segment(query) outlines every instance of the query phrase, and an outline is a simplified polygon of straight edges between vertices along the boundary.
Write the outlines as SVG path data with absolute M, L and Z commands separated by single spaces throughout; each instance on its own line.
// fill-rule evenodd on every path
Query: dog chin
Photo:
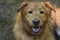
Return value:
M 40 32 L 40 27 L 38 26 L 33 26 L 32 28 L 31 26 L 32 32 L 33 35 L 38 35 Z

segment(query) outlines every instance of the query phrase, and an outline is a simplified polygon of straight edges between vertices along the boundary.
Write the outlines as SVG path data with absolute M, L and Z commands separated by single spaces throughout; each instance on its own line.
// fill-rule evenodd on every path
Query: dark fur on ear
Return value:
M 28 5 L 28 3 L 24 2 L 23 2 L 17 11 L 18 12 L 22 9 Z
M 48 8 L 49 8 L 55 12 L 56 12 L 54 7 L 52 6 L 50 2 L 44 2 L 44 5 Z

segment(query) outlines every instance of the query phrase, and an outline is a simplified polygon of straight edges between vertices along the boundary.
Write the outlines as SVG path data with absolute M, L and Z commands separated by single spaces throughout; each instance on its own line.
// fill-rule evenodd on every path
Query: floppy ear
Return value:
M 27 2 L 23 2 L 17 11 L 18 12 L 28 5 L 28 3 Z
M 55 12 L 56 12 L 55 9 L 50 2 L 44 2 L 45 7 L 46 7 L 54 11 Z

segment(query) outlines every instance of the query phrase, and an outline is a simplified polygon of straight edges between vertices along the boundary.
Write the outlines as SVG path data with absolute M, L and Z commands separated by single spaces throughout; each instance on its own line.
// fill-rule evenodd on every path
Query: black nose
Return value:
M 38 19 L 34 19 L 33 22 L 34 25 L 38 25 L 40 22 L 40 20 Z

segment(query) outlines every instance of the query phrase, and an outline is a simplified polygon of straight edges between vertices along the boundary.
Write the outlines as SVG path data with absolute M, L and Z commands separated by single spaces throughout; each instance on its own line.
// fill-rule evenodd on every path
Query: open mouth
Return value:
M 38 27 L 32 27 L 32 31 L 35 33 L 38 33 L 40 30 L 40 28 Z

